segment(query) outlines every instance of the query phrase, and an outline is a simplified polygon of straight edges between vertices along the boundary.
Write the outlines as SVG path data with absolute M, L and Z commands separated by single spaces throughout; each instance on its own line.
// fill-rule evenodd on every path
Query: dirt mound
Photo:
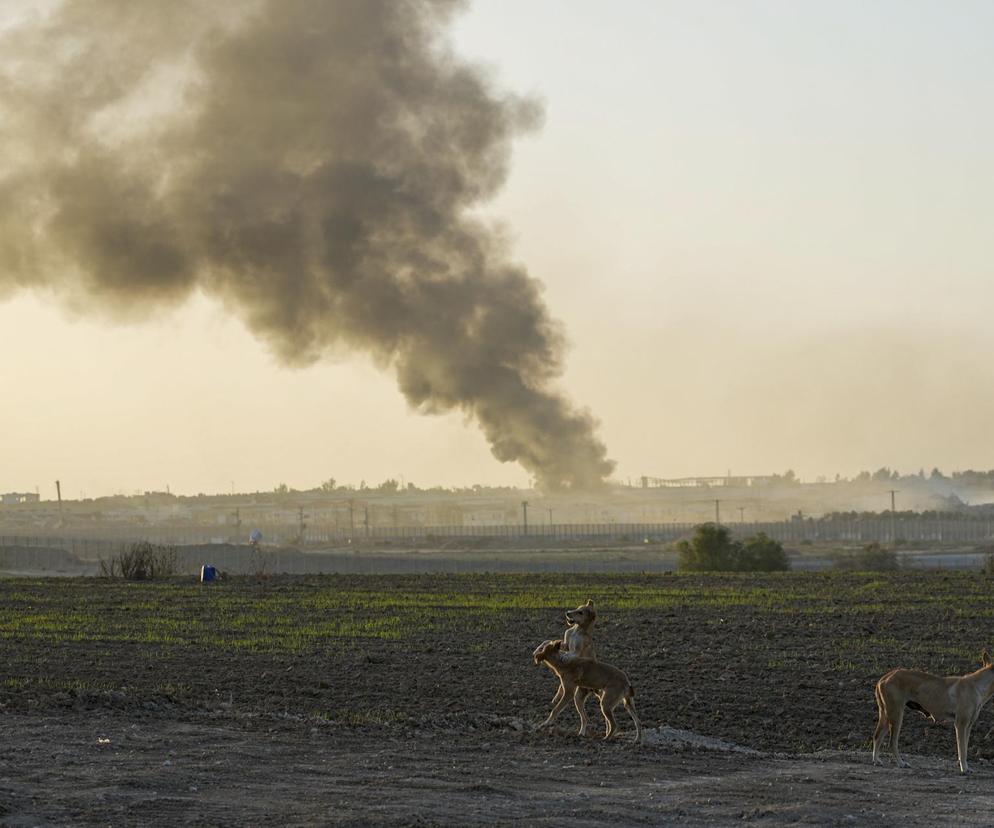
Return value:
M 760 751 L 721 739 L 702 735 L 691 731 L 664 726 L 659 728 L 648 729 L 644 730 L 644 744 L 657 747 L 672 749 L 696 749 L 756 755 L 762 755 Z

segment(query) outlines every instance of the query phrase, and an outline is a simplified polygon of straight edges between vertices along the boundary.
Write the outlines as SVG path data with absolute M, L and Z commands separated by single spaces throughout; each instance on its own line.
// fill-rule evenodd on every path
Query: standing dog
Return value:
M 889 730 L 892 750 L 897 766 L 911 767 L 899 754 L 898 741 L 906 707 L 918 711 L 938 724 L 954 720 L 960 771 L 964 774 L 968 773 L 967 751 L 971 730 L 982 708 L 994 694 L 994 662 L 985 649 L 981 657 L 983 666 L 975 672 L 962 676 L 941 677 L 926 672 L 897 668 L 884 675 L 876 684 L 875 693 L 879 714 L 878 722 L 873 737 L 873 764 L 881 764 L 879 753 L 885 734 Z
M 592 628 L 596 619 L 596 615 L 592 600 L 588 599 L 587 603 L 575 609 L 565 611 L 565 618 L 568 625 L 562 638 L 563 651 L 570 655 L 592 659 L 596 659 L 592 636 Z M 583 688 L 577 688 L 575 692 L 580 697 L 574 700 L 580 713 L 581 723 L 581 735 L 587 735 L 588 722 L 585 710 L 585 703 L 590 691 Z M 566 693 L 564 685 L 561 681 L 552 701 L 553 706 L 558 705 Z
M 563 696 L 539 728 L 549 725 L 568 702 L 570 695 L 574 696 L 574 702 L 581 719 L 581 736 L 586 732 L 586 719 L 578 689 L 596 693 L 600 700 L 600 708 L 606 723 L 605 739 L 610 739 L 617 727 L 613 711 L 620 701 L 632 718 L 636 728 L 635 743 L 642 744 L 642 728 L 634 706 L 635 691 L 626 674 L 618 668 L 592 659 L 575 656 L 562 652 L 562 641 L 552 640 L 542 643 L 533 653 L 534 664 L 539 665 L 544 663 L 558 675 L 564 689 Z
M 575 609 L 566 611 L 565 616 L 568 626 L 564 633 L 563 640 L 563 646 L 566 652 L 578 656 L 592 659 L 596 658 L 593 645 L 592 628 L 596 619 L 596 613 L 594 609 L 592 600 L 588 599 L 587 603 Z

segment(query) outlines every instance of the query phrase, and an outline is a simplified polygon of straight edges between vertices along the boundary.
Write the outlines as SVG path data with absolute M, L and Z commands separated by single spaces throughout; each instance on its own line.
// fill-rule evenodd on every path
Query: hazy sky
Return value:
M 986 2 L 617 2 L 476 0 L 453 28 L 457 51 L 486 63 L 496 86 L 540 98 L 546 110 L 543 127 L 517 141 L 509 183 L 485 214 L 503 223 L 515 258 L 546 284 L 546 300 L 572 341 L 561 387 L 596 416 L 619 478 L 796 470 L 805 479 L 888 465 L 902 470 L 994 467 L 992 365 L 994 290 L 989 244 L 994 235 L 994 55 L 990 48 L 994 6 Z M 203 297 L 145 323 L 122 327 L 94 317 L 74 317 L 43 296 L 21 292 L 1 304 L 0 491 L 35 489 L 50 498 L 57 477 L 70 497 L 166 488 L 187 493 L 313 486 L 330 476 L 353 483 L 403 476 L 420 484 L 527 483 L 523 469 L 494 460 L 482 435 L 458 415 L 426 416 L 410 412 L 395 383 L 366 357 L 345 355 L 299 370 L 284 368 L 217 303 Z

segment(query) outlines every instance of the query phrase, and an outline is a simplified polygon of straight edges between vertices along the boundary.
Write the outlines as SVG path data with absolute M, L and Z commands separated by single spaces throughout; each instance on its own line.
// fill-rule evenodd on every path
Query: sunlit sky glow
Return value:
M 994 227 L 994 53 L 990 48 L 994 5 L 981 2 L 598 2 L 579 0 L 477 0 L 453 30 L 457 51 L 486 63 L 497 86 L 537 96 L 545 106 L 544 126 L 517 141 L 510 182 L 485 215 L 504 224 L 516 259 L 544 282 L 551 311 L 566 325 L 572 345 L 561 387 L 596 414 L 619 478 L 796 470 L 805 480 L 887 465 L 905 471 L 994 467 L 994 380 L 990 241 Z M 528 484 L 524 470 L 494 461 L 482 436 L 458 415 L 423 416 L 410 412 L 393 381 L 364 356 L 344 356 L 299 371 L 283 367 L 218 304 L 201 296 L 146 323 L 122 326 L 70 313 L 41 294 L 19 293 L 1 302 L 0 491 L 39 490 L 49 498 L 59 477 L 71 497 L 164 488 L 187 493 L 314 486 L 328 477 L 355 484 L 399 477 L 422 484 Z

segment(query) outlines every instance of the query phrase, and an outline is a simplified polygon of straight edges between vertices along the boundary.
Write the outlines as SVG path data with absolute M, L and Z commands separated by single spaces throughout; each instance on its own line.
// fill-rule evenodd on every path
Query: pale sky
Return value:
M 517 141 L 508 186 L 485 213 L 504 224 L 515 258 L 546 284 L 546 299 L 573 343 L 560 387 L 597 417 L 618 479 L 795 470 L 804 480 L 887 465 L 905 471 L 994 467 L 994 383 L 990 240 L 994 235 L 994 52 L 994 5 L 984 2 L 586 2 L 579 0 L 476 0 L 454 28 L 457 51 L 487 64 L 497 87 L 537 96 L 546 107 L 543 127 Z M 126 327 L 70 314 L 44 297 L 23 292 L 1 303 L 0 491 L 53 491 L 56 477 L 69 497 L 151 489 L 188 493 L 314 486 L 329 477 L 356 484 L 401 476 L 422 485 L 527 484 L 523 469 L 494 460 L 481 434 L 458 415 L 424 416 L 410 411 L 392 379 L 361 354 L 297 370 L 283 367 L 214 301 L 202 297 L 151 322 Z

